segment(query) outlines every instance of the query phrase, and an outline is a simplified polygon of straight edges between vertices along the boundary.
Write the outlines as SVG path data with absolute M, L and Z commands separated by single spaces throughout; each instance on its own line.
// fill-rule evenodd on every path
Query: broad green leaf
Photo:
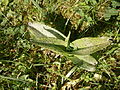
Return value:
M 96 58 L 91 57 L 93 56 L 87 55 L 74 55 L 77 57 L 81 60 L 82 60 L 92 65 L 96 65 L 98 62 L 94 59 Z
M 37 30 L 33 28 L 28 28 L 28 29 L 30 33 L 31 37 L 37 38 L 46 37 L 46 36 L 42 34 L 42 33 Z
M 71 52 L 69 53 L 81 55 L 86 55 L 94 53 L 107 47 L 108 45 L 108 43 L 103 43 L 105 44 L 97 45 L 93 46 L 79 49 L 78 50 L 74 50 Z
M 33 41 L 41 43 L 52 44 L 57 45 L 61 45 L 66 46 L 67 42 L 64 41 L 56 38 L 50 37 L 40 37 L 37 33 L 32 30 L 30 30 L 30 35 Z
M 29 30 L 32 41 L 34 43 L 40 46 L 55 52 L 60 54 L 64 53 L 62 54 L 67 53 L 65 51 L 66 47 L 65 47 L 67 44 L 67 42 L 63 41 L 63 40 L 52 37 L 50 37 L 42 36 L 42 33 L 39 34 L 39 31 L 38 31 L 34 29 L 30 30 Z
M 43 38 L 39 38 L 38 41 L 42 43 L 51 44 L 57 45 L 61 45 L 65 46 L 66 44 L 66 42 L 62 40 L 56 38 L 48 37 L 50 38 L 46 37 L 44 38 L 43 36 Z
M 32 23 L 30 22 L 29 21 L 28 25 L 33 28 L 34 28 L 34 29 L 30 30 L 35 33 L 39 33 L 37 34 L 41 36 L 40 37 L 46 36 L 47 37 L 52 37 L 64 40 L 66 39 L 66 36 L 64 35 L 60 32 L 59 31 L 48 26 L 37 22 L 38 23 L 34 22 Z M 36 30 L 34 30 L 35 28 Z M 34 31 L 32 31 L 32 30 L 33 30 Z
M 75 48 L 74 49 L 73 52 L 70 53 L 75 54 L 79 54 L 84 55 L 91 54 L 98 51 L 103 49 L 104 48 L 105 48 L 110 45 L 111 42 L 108 37 L 100 37 L 96 38 L 88 37 L 86 38 L 78 39 L 72 42 L 71 46 Z
M 44 37 L 38 38 L 35 36 L 33 35 L 35 34 L 30 34 L 34 36 L 31 36 L 32 40 L 32 42 L 40 46 L 55 52 L 60 54 L 64 53 L 63 54 L 65 53 L 66 46 L 65 48 L 66 42 L 65 41 L 58 39 L 50 37 Z
M 73 60 L 71 61 L 79 67 L 84 69 L 88 71 L 95 71 L 95 66 L 91 64 L 88 63 L 82 59 L 77 55 L 73 55 L 75 56 L 67 57 L 71 60 Z
M 49 43 L 42 43 L 38 41 L 35 42 L 35 41 L 32 42 L 41 47 L 43 47 L 52 51 L 56 53 L 61 55 L 68 56 L 68 54 L 69 53 L 65 52 L 66 47 L 62 45 L 56 45 Z

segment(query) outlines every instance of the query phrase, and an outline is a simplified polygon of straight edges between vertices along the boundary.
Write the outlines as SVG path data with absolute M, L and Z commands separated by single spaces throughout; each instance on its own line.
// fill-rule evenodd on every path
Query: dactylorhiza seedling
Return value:
M 95 71 L 95 66 L 97 63 L 96 59 L 91 56 L 90 54 L 94 53 L 105 48 L 111 44 L 111 40 L 110 42 L 109 37 L 87 37 L 75 40 L 73 42 L 69 42 L 70 32 L 67 37 L 63 34 L 57 30 L 48 26 L 45 25 L 38 22 L 29 22 L 28 25 L 30 28 L 29 30 L 32 41 L 34 43 L 40 46 L 48 49 L 53 51 L 53 52 L 57 53 L 61 55 L 63 55 L 69 59 L 76 65 L 79 67 L 84 68 L 86 70 L 91 71 Z

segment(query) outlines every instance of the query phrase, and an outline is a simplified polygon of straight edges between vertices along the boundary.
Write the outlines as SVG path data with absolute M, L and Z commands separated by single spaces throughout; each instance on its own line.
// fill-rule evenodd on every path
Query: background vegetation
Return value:
M 120 0 L 0 0 L 0 90 L 19 90 L 23 89 L 28 90 L 61 90 L 70 90 L 68 89 L 75 90 L 90 90 L 88 89 L 95 90 L 119 90 L 120 86 L 120 27 Z M 70 60 L 66 60 L 65 56 L 60 56 L 51 51 L 47 50 L 42 47 L 37 46 L 30 42 L 30 36 L 28 32 L 28 23 L 33 21 L 37 21 L 42 22 L 58 30 L 64 34 L 67 35 L 70 30 L 72 33 L 70 40 L 72 41 L 78 38 L 87 37 L 93 37 L 104 36 L 111 37 L 113 42 L 109 47 L 99 52 L 92 54 L 97 59 L 99 63 L 96 67 L 96 72 L 89 72 L 85 70 L 78 68 L 73 72 L 72 72 L 74 65 Z

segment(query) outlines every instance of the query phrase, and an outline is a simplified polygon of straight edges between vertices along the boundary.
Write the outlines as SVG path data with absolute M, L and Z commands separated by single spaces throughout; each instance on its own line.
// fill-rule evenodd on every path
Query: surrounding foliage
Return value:
M 69 89 L 74 90 L 84 90 L 82 89 L 89 90 L 119 90 L 120 86 L 120 27 L 120 0 L 0 0 L 0 59 L 0 90 L 19 90 L 23 89 L 28 90 L 69 90 Z M 104 49 L 98 52 L 94 52 L 91 56 L 97 60 L 98 64 L 95 66 L 96 70 L 91 72 L 84 69 L 76 66 L 71 60 L 64 55 L 55 52 L 50 49 L 50 50 L 31 42 L 31 37 L 29 32 L 28 23 L 30 22 L 34 22 L 36 21 L 42 23 L 54 28 L 63 34 L 67 37 L 68 33 L 71 32 L 69 42 L 73 42 L 81 38 L 90 37 L 110 37 L 112 42 L 111 45 Z M 68 50 L 71 50 L 71 47 L 68 47 Z M 77 58 L 74 58 L 76 61 L 77 63 Z

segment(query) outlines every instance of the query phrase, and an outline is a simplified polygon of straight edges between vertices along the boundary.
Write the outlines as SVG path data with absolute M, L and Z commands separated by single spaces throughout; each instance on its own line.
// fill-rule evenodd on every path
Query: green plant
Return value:
M 69 59 L 73 61 L 73 63 L 80 67 L 81 67 L 89 71 L 93 71 L 95 70 L 95 66 L 97 63 L 97 61 L 91 56 L 89 55 L 100 50 L 110 45 L 111 42 L 108 37 L 88 37 L 75 40 L 72 42 L 69 41 L 70 36 L 70 32 L 67 37 L 61 33 L 57 30 L 43 24 L 41 24 L 37 22 L 32 22 L 34 23 L 29 22 L 28 25 L 33 28 L 29 30 L 32 40 L 34 43 L 46 48 L 55 52 L 56 53 L 60 53 L 58 54 L 66 56 Z
M 79 90 L 87 89 L 98 90 L 118 90 L 120 87 L 120 21 L 119 23 L 120 17 L 120 5 L 119 0 L 0 0 L 0 90 L 19 90 L 23 89 L 28 90 L 62 90 L 66 89 Z M 34 21 L 43 22 L 48 25 L 57 29 L 56 33 L 58 33 L 57 30 L 61 31 L 64 35 L 60 33 L 54 36 L 53 33 L 49 33 L 47 37 L 52 36 L 51 38 L 46 38 L 44 34 L 40 34 L 36 29 L 38 38 L 37 43 L 35 37 L 34 42 L 30 42 L 30 37 L 26 25 L 30 20 L 30 22 Z M 96 37 L 105 36 L 113 38 L 113 43 L 109 47 L 104 50 L 95 53 L 91 52 L 100 49 L 98 46 L 103 47 L 107 44 L 96 45 L 99 49 L 90 47 L 83 50 L 81 46 L 83 44 L 78 44 L 77 46 L 81 47 L 79 51 L 76 45 L 71 44 L 74 42 L 81 43 L 75 39 L 80 38 L 82 42 L 89 44 L 88 40 L 85 42 L 86 38 L 82 38 L 81 37 Z M 94 61 L 93 56 L 98 62 L 95 72 L 91 72 L 85 71 L 92 68 L 95 69 L 95 63 L 91 62 Z M 71 31 L 70 40 L 68 36 L 66 40 L 67 32 Z M 85 68 L 86 70 L 77 68 L 77 66 Z M 89 53 L 93 53 L 93 54 L 84 55 L 85 52 Z M 44 37 L 43 40 L 39 41 L 40 37 Z M 55 36 L 58 38 L 56 43 Z M 86 57 L 86 62 L 85 60 L 82 59 Z M 50 43 L 54 40 L 54 43 Z M 47 47 L 49 49 L 43 49 Z M 97 40 L 94 39 L 96 43 Z M 32 38 L 33 40 L 34 34 Z M 72 60 L 74 63 L 73 65 Z
M 119 9 L 116 8 L 120 6 L 120 2 L 119 2 L 116 0 L 111 0 L 111 6 L 107 7 L 105 10 L 104 16 L 102 17 L 104 17 L 106 21 L 110 20 L 111 17 L 116 17 L 117 20 L 120 20 L 120 18 Z

